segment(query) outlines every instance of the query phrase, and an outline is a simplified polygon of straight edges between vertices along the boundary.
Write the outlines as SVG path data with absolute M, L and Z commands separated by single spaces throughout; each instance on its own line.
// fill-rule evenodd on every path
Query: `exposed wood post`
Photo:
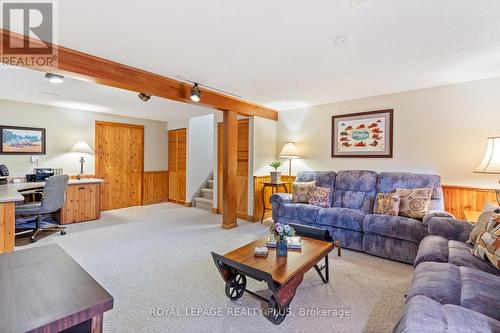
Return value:
M 237 227 L 237 147 L 238 129 L 237 112 L 226 110 L 223 113 L 224 126 L 223 127 L 223 216 L 222 229 L 231 229 Z

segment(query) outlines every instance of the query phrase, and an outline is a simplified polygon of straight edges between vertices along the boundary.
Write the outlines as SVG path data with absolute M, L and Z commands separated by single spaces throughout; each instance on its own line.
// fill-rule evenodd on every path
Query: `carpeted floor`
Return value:
M 269 228 L 265 224 L 241 222 L 238 228 L 226 232 L 220 228 L 221 217 L 193 208 L 185 208 L 170 203 L 104 212 L 100 221 L 70 225 L 66 236 L 54 234 L 44 238 L 33 245 L 19 246 L 15 250 L 52 243 L 57 243 L 65 250 L 114 296 L 116 307 L 105 315 L 104 327 L 106 332 L 279 332 L 390 332 L 402 313 L 405 293 L 408 289 L 412 272 L 411 266 L 344 249 L 342 258 L 331 256 L 331 279 L 328 285 L 323 284 L 315 271 L 308 271 L 291 305 L 291 315 L 279 326 L 274 326 L 259 313 L 265 308 L 259 301 L 248 295 L 233 303 L 224 295 L 224 284 L 211 259 L 210 252 L 224 253 L 266 234 Z M 253 288 L 265 294 L 265 286 L 261 283 L 248 283 Z

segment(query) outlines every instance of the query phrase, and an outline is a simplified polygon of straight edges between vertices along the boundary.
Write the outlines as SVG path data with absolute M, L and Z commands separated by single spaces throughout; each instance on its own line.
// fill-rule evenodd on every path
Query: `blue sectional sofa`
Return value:
M 418 333 L 423 332 L 500 332 L 500 271 L 489 264 L 471 254 L 471 245 L 465 243 L 473 227 L 468 222 L 451 219 L 434 219 L 428 220 L 430 235 L 421 242 L 415 262 L 415 272 L 408 295 L 404 314 L 395 328 L 394 332 Z
M 307 171 L 298 173 L 296 182 L 316 181 L 317 186 L 332 188 L 333 192 L 330 208 L 325 208 L 304 204 L 293 203 L 291 194 L 282 193 L 274 194 L 270 199 L 273 209 L 273 221 L 283 223 L 297 223 L 329 230 L 335 239 L 340 240 L 342 247 L 365 252 L 378 256 L 407 263 L 413 264 L 421 241 L 429 235 L 428 222 L 432 217 L 453 217 L 444 211 L 443 194 L 439 175 L 388 172 L 379 174 L 373 171 L 361 170 L 347 170 L 338 172 L 328 171 Z M 433 188 L 433 193 L 430 212 L 420 221 L 404 217 L 373 214 L 373 210 L 377 193 L 393 191 L 397 188 Z

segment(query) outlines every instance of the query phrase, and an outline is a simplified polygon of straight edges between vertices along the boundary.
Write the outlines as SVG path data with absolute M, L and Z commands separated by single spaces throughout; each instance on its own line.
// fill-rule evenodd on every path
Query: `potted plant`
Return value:
M 275 170 L 270 172 L 271 182 L 278 182 L 280 181 L 280 177 L 281 173 L 276 170 L 282 165 L 282 163 L 278 161 L 275 161 L 273 162 L 269 164 L 269 165 Z
M 289 225 L 285 225 L 280 223 L 275 223 L 271 228 L 271 232 L 274 236 L 276 241 L 276 255 L 279 257 L 286 257 L 288 250 L 287 241 L 286 237 L 293 237 L 295 234 L 295 230 L 291 227 Z

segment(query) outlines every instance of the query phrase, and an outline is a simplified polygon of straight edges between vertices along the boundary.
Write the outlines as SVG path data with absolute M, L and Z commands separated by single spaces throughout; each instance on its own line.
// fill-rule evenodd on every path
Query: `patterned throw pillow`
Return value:
M 309 204 L 317 206 L 324 208 L 326 208 L 330 207 L 332 194 L 332 189 L 327 187 L 323 187 L 315 186 L 310 190 L 309 195 Z
M 492 203 L 486 203 L 478 220 L 470 234 L 469 238 L 467 243 L 471 244 L 475 244 L 478 238 L 483 232 L 488 230 L 488 226 L 491 220 L 500 217 L 500 214 L 496 213 L 499 211 L 499 207 Z
M 478 257 L 491 264 L 495 267 L 500 270 L 500 224 L 496 223 L 496 227 L 488 231 L 483 232 L 477 240 L 475 246 L 473 250 L 471 250 L 472 254 Z
M 374 213 L 377 214 L 387 215 L 398 216 L 400 207 L 400 194 L 397 192 L 390 193 L 378 193 L 376 198 L 377 204 L 374 208 Z
M 292 202 L 295 203 L 303 203 L 308 204 L 309 202 L 309 193 L 312 188 L 316 186 L 316 181 L 311 181 L 313 182 L 296 182 L 292 183 Z
M 401 189 L 397 188 L 395 192 L 400 194 L 400 202 L 399 215 L 402 216 L 417 219 L 422 219 L 429 210 L 433 189 L 424 188 L 410 189 Z

